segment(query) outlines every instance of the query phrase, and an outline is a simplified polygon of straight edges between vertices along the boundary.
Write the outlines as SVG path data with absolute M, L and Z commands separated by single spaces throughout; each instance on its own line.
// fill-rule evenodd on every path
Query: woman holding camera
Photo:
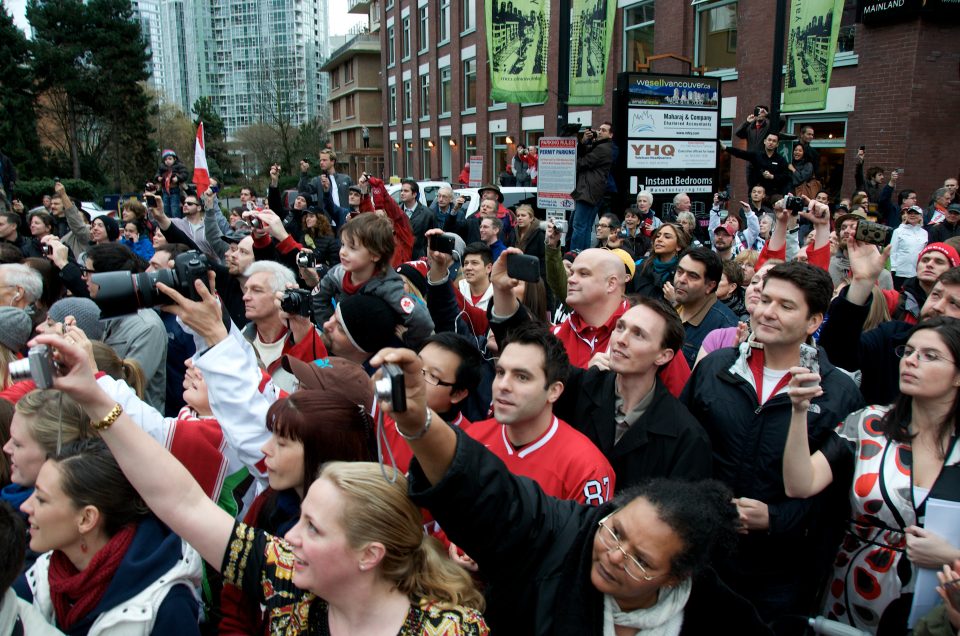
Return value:
M 262 448 L 270 488 L 257 496 L 244 518 L 244 523 L 274 536 L 283 536 L 297 523 L 305 494 L 323 464 L 329 461 L 369 461 L 376 457 L 373 423 L 366 412 L 373 403 L 373 394 L 368 375 L 362 367 L 341 358 L 332 358 L 319 365 L 310 365 L 295 359 L 288 359 L 291 369 L 300 380 L 302 389 L 273 403 L 267 412 L 266 424 L 271 436 Z M 225 586 L 221 594 L 220 636 L 264 633 L 267 618 L 241 590 L 233 586 Z M 317 413 L 325 414 L 319 421 L 312 416 Z
M 939 569 L 960 557 L 960 550 L 924 527 L 927 501 L 936 499 L 960 502 L 960 401 L 960 324 L 953 318 L 937 317 L 918 324 L 904 346 L 898 348 L 900 396 L 890 406 L 871 406 L 850 414 L 821 449 L 811 455 L 807 438 L 807 412 L 811 399 L 820 394 L 819 376 L 803 368 L 791 369 L 790 396 L 794 406 L 783 458 L 784 484 L 789 497 L 807 498 L 824 490 L 835 479 L 850 480 L 850 503 L 854 513 L 835 562 L 834 576 L 828 588 L 824 611 L 827 616 L 880 635 L 905 633 L 919 567 Z
M 313 633 L 488 634 L 488 630 L 478 610 L 483 602 L 466 573 L 447 559 L 424 536 L 420 511 L 407 499 L 402 475 L 393 483 L 385 480 L 377 464 L 333 462 L 324 466 L 318 478 L 306 489 L 298 522 L 286 533 L 285 540 L 237 521 L 210 501 L 183 466 L 134 424 L 121 408 L 97 386 L 83 350 L 55 335 L 41 335 L 35 341 L 53 346 L 63 374 L 54 381 L 57 387 L 72 395 L 96 422 L 124 473 L 157 516 L 199 551 L 206 561 L 266 609 L 270 633 L 298 634 Z
M 195 590 L 200 584 L 201 561 L 196 552 L 152 516 L 124 475 L 102 439 L 84 439 L 55 450 L 38 471 L 35 490 L 20 508 L 28 517 L 31 550 L 43 553 L 17 584 L 18 595 L 32 604 L 50 623 L 71 636 L 114 634 L 199 635 L 199 605 Z
M 329 221 L 325 215 L 315 209 L 306 209 L 303 214 L 302 224 L 303 242 L 304 246 L 314 252 L 317 264 L 331 266 L 339 262 L 339 251 L 340 245 L 331 226 Z

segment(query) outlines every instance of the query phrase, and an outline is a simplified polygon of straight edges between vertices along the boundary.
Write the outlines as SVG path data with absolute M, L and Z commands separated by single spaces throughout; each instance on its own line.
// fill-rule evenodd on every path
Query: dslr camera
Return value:
M 297 315 L 309 318 L 312 314 L 311 299 L 311 292 L 308 290 L 294 288 L 286 290 L 280 302 L 280 309 L 286 313 L 292 315 Z
M 406 400 L 404 379 L 402 370 L 396 365 L 389 363 L 385 363 L 382 367 L 382 376 L 376 380 L 374 386 L 375 396 L 378 401 L 386 402 L 391 410 L 395 412 L 402 412 L 406 411 Z
M 99 287 L 96 295 L 93 299 L 101 309 L 101 318 L 110 318 L 134 313 L 140 309 L 150 308 L 170 303 L 171 299 L 158 290 L 157 283 L 162 283 L 174 289 L 184 296 L 196 301 L 201 300 L 193 285 L 197 279 L 206 281 L 207 273 L 210 269 L 210 264 L 206 256 L 195 250 L 191 250 L 177 256 L 174 260 L 174 268 L 142 273 L 131 274 L 124 271 L 93 273 L 90 280 Z
M 730 201 L 730 194 L 726 189 L 717 193 L 718 201 L 722 203 Z
M 798 216 L 800 211 L 804 210 L 807 207 L 801 196 L 787 196 L 784 201 L 784 205 L 785 209 L 790 210 L 793 216 Z
M 53 359 L 51 349 L 46 345 L 41 344 L 30 348 L 26 358 L 9 363 L 9 374 L 11 381 L 16 382 L 26 380 L 33 380 L 38 389 L 46 389 L 51 387 L 56 374 L 57 364 Z

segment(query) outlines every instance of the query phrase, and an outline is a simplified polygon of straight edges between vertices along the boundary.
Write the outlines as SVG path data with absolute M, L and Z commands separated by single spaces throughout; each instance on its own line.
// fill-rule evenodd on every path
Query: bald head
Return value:
M 626 280 L 624 265 L 620 258 L 608 250 L 600 249 L 587 249 L 580 253 L 574 261 L 567 283 L 567 294 L 566 303 L 579 313 L 595 311 L 599 309 L 605 310 L 607 306 L 615 306 L 620 302 Z

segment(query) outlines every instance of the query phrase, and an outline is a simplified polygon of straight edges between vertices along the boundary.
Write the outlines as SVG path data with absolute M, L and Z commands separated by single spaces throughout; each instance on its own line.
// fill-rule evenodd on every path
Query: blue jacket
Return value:
M 135 535 L 115 575 L 97 606 L 88 615 L 65 632 L 69 636 L 85 636 L 100 616 L 129 601 L 165 577 L 172 571 L 183 567 L 184 547 L 180 538 L 153 516 L 149 516 L 138 524 Z M 199 601 L 192 588 L 181 578 L 173 577 L 168 590 L 157 610 L 150 633 L 158 636 L 170 634 L 199 636 Z M 41 557 L 33 568 L 19 578 L 14 587 L 19 597 L 42 609 L 50 606 L 49 586 L 36 580 L 41 574 L 46 577 L 48 564 L 50 552 Z M 198 576 L 200 566 L 198 554 L 192 553 Z M 151 611 L 146 607 L 142 607 L 142 614 Z M 139 617 L 133 617 L 133 621 L 139 622 Z
M 151 240 L 145 236 L 141 236 L 139 240 L 135 243 L 127 238 L 121 238 L 120 243 L 128 247 L 138 256 L 147 262 L 154 255 L 155 251 Z

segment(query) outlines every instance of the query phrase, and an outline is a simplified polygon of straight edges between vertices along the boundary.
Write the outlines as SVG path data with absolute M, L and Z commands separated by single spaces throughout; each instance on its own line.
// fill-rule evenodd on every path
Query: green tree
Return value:
M 69 156 L 73 178 L 81 178 L 82 166 L 92 159 L 100 174 L 82 176 L 112 181 L 116 188 L 132 187 L 155 169 L 155 149 L 151 135 L 154 110 L 145 91 L 148 58 L 147 46 L 129 0 L 28 0 L 27 17 L 34 29 L 34 71 L 38 87 L 43 93 L 38 101 L 41 137 L 57 153 Z
M 41 173 L 43 163 L 37 131 L 34 103 L 33 77 L 29 44 L 22 31 L 16 27 L 11 16 L 4 7 L 0 7 L 0 144 L 4 153 L 13 161 L 23 179 L 29 176 L 37 176 Z

